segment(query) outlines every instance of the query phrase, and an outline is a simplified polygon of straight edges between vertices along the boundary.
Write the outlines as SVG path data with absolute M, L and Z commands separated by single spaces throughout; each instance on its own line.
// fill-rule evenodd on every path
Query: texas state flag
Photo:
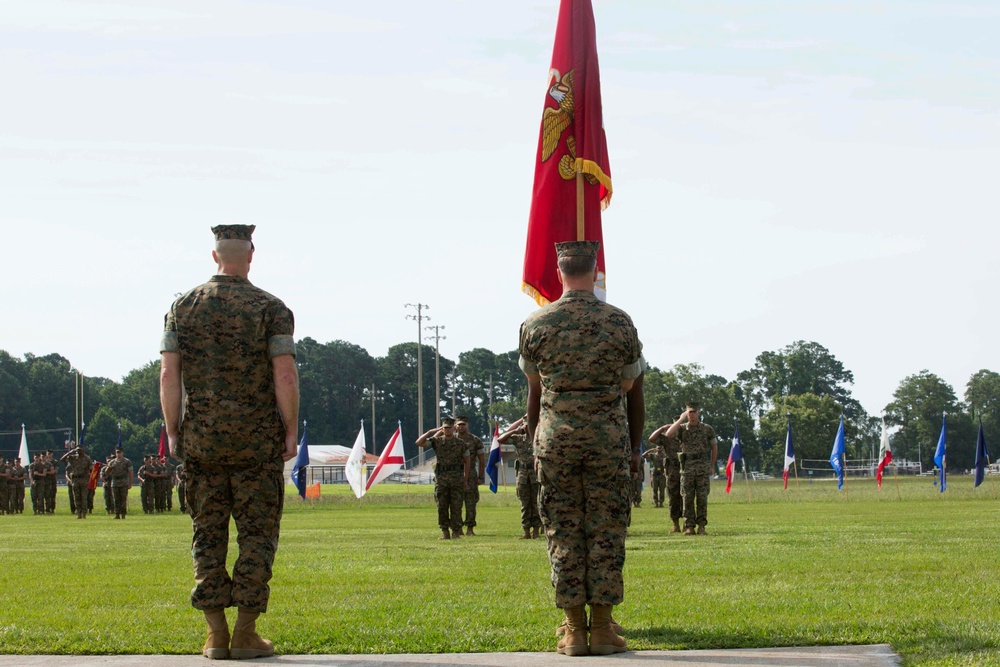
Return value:
M 731 492 L 732 481 L 734 476 L 736 462 L 742 460 L 743 457 L 740 438 L 739 434 L 738 425 L 735 426 L 735 434 L 726 467 L 727 486 L 725 490 L 727 494 Z
M 495 427 L 486 467 L 486 473 L 489 477 L 490 481 L 490 489 L 493 493 L 497 493 L 498 487 L 497 475 L 499 467 L 502 463 L 501 449 L 499 441 L 499 430 L 498 423 Z

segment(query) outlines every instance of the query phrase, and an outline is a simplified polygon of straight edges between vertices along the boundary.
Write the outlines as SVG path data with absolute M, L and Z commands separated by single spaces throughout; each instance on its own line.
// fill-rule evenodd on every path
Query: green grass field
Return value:
M 615 611 L 632 649 L 680 649 L 890 643 L 908 665 L 1000 665 L 1000 582 L 997 577 L 999 500 L 990 481 L 973 492 L 971 478 L 952 476 L 947 493 L 939 494 L 928 477 L 888 483 L 877 493 L 872 480 L 849 480 L 846 494 L 828 480 L 782 491 L 780 481 L 754 482 L 750 503 L 743 481 L 728 498 L 716 481 L 710 498 L 709 537 L 670 535 L 667 509 L 653 509 L 647 486 L 644 507 L 634 510 L 625 570 L 626 602 Z M 361 653 L 527 651 L 554 651 L 553 631 L 561 617 L 553 604 L 544 540 L 519 540 L 519 510 L 512 486 L 494 496 L 484 489 L 476 537 L 440 542 L 430 488 L 381 485 L 359 505 L 346 487 L 323 487 L 324 496 L 314 507 L 288 498 L 272 586 L 271 611 L 259 625 L 282 653 Z M 63 489 L 55 516 L 0 516 L 0 653 L 197 653 L 203 640 L 203 622 L 187 601 L 192 582 L 188 516 L 133 514 L 119 522 L 100 512 L 81 522 L 70 516 Z

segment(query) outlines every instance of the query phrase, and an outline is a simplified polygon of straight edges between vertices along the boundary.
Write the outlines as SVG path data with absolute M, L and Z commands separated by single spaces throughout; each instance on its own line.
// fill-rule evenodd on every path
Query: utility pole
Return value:
M 423 315 L 424 310 L 429 309 L 428 305 L 419 303 L 413 304 L 408 303 L 403 306 L 407 308 L 413 308 L 417 311 L 417 315 L 406 315 L 406 319 L 417 321 L 418 327 L 417 370 L 418 418 L 418 432 L 421 436 L 424 432 L 423 416 L 422 353 L 422 332 L 424 319 L 431 320 L 428 316 Z M 418 465 L 424 464 L 424 448 L 419 448 L 419 456 Z
M 428 330 L 434 330 L 435 350 L 435 399 L 436 427 L 440 428 L 441 424 L 440 373 L 440 363 L 439 344 L 440 340 L 446 339 L 446 336 L 440 335 L 440 330 L 446 327 L 443 325 L 431 325 L 424 328 Z
M 371 453 L 376 453 L 376 447 L 377 447 L 375 431 L 375 383 L 372 381 L 371 394 L 372 424 L 372 432 L 373 452 Z

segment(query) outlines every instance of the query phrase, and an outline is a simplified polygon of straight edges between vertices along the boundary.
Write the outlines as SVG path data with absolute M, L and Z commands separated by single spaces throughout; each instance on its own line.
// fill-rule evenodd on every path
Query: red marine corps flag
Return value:
M 612 186 L 602 114 L 600 84 L 594 18 L 591 0 L 561 0 L 538 145 L 524 265 L 522 289 L 540 305 L 556 301 L 563 292 L 556 275 L 555 242 L 585 240 L 602 241 L 601 212 L 611 202 Z M 606 285 L 603 242 L 597 257 L 598 276 L 597 293 L 603 298 Z

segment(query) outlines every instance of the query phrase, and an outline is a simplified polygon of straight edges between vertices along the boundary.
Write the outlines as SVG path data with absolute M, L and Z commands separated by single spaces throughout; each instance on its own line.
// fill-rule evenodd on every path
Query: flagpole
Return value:
M 78 443 L 79 437 L 79 371 L 77 370 L 74 379 L 75 401 L 75 421 L 74 419 L 75 429 L 74 440 Z
M 793 461 L 792 466 L 795 479 L 795 483 L 797 496 L 797 500 L 801 501 L 801 493 L 799 483 L 799 479 L 797 473 L 797 461 Z
M 849 499 L 848 478 L 848 472 L 846 466 L 846 450 L 845 453 L 841 455 L 842 459 L 844 482 L 845 501 Z
M 897 496 L 901 501 L 901 493 L 900 488 L 898 482 L 898 467 L 895 465 L 893 465 L 894 479 L 895 486 L 897 490 Z
M 749 483 L 749 479 L 746 467 L 745 460 L 743 463 L 743 470 L 747 488 L 748 500 L 748 504 L 752 504 L 751 487 Z
M 993 474 L 991 472 L 990 476 L 991 484 L 994 494 L 994 498 L 998 497 L 997 496 L 996 482 L 993 478 Z M 986 456 L 986 467 L 988 471 L 990 464 L 990 460 L 988 454 Z

